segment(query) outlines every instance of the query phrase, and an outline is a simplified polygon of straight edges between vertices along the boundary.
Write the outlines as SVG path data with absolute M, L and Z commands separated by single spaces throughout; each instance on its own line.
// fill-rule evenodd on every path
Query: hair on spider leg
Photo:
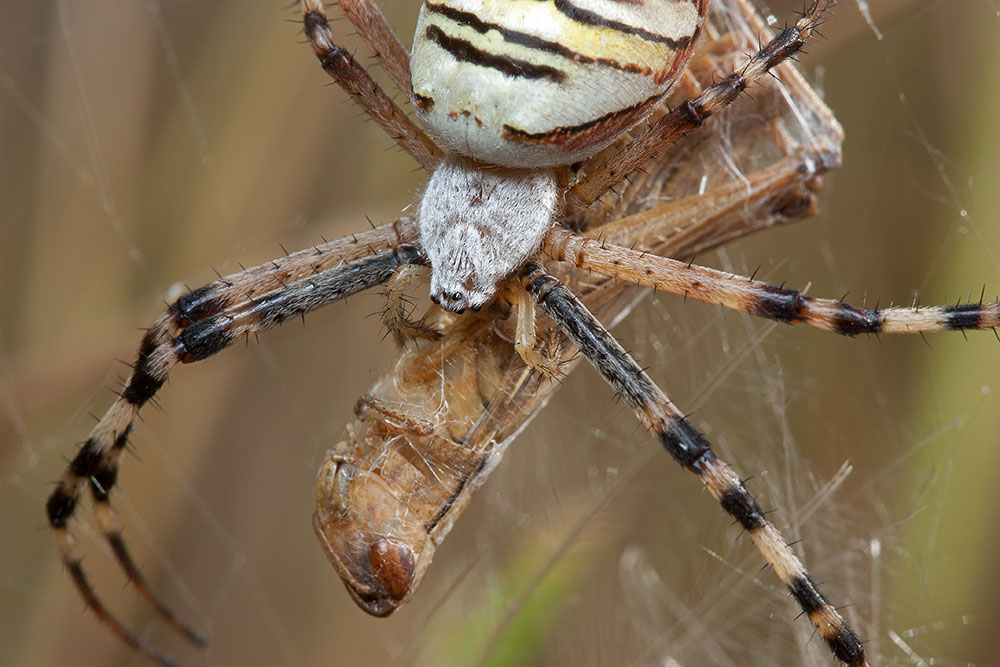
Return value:
M 593 272 L 592 270 L 588 270 L 587 272 L 588 274 L 592 274 Z M 316 270 L 317 269 L 313 269 L 314 274 Z M 628 245 L 627 243 L 626 245 Z

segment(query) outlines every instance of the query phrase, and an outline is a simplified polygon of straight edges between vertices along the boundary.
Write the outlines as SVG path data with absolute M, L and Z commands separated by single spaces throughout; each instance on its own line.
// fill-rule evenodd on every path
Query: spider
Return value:
M 395 330 L 442 340 L 483 319 L 502 321 L 514 310 L 515 329 L 507 334 L 528 369 L 550 383 L 554 363 L 568 363 L 569 349 L 562 341 L 539 346 L 530 326 L 534 314 L 529 295 L 599 370 L 681 464 L 700 475 L 708 489 L 750 534 L 840 659 L 851 664 L 865 664 L 860 641 L 816 589 L 799 562 L 768 523 L 742 482 L 711 453 L 706 441 L 568 290 L 553 274 L 559 271 L 532 260 L 539 245 L 546 261 L 669 291 L 788 322 L 802 321 L 848 335 L 994 326 L 997 304 L 973 304 L 940 309 L 860 309 L 840 302 L 808 299 L 795 292 L 626 248 L 634 233 L 617 238 L 606 228 L 596 243 L 579 234 L 595 227 L 592 211 L 606 191 L 665 150 L 675 137 L 699 125 L 742 91 L 743 87 L 795 50 L 828 3 L 815 3 L 795 27 L 781 34 L 737 77 L 725 79 L 698 99 L 656 119 L 651 130 L 577 173 L 566 170 L 531 190 L 544 190 L 548 208 L 566 207 L 559 219 L 574 229 L 549 229 L 550 213 L 539 224 L 545 233 L 497 277 L 433 275 L 432 295 L 453 313 L 482 308 L 482 315 L 465 314 L 462 319 L 440 311 L 428 322 L 410 322 L 399 304 L 386 311 Z M 119 399 L 74 460 L 49 502 L 49 516 L 66 565 L 90 605 L 124 640 L 156 659 L 165 660 L 110 617 L 87 582 L 65 525 L 83 488 L 89 483 L 102 527 L 128 575 L 170 621 L 197 640 L 152 593 L 128 555 L 107 502 L 135 412 L 155 393 L 173 362 L 205 359 L 238 338 L 353 292 L 390 280 L 390 296 L 407 277 L 405 267 L 429 263 L 436 269 L 464 245 L 431 244 L 412 222 L 404 221 L 299 253 L 196 290 L 177 301 L 147 334 L 134 371 Z M 364 439 L 419 435 L 436 439 L 436 424 L 422 423 L 396 411 L 384 400 L 365 400 L 358 415 L 377 434 L 352 434 L 352 445 L 333 453 L 321 474 L 317 531 L 357 601 L 374 614 L 386 614 L 404 601 L 419 581 L 433 548 L 487 468 L 498 460 L 474 461 L 469 484 L 453 490 L 430 521 L 422 522 L 427 535 L 411 538 L 396 527 L 364 545 L 336 545 L 346 532 L 329 525 L 358 520 L 342 516 L 351 504 L 330 494 L 367 492 L 345 465 Z M 321 7 L 306 3 L 306 27 L 322 62 L 423 166 L 440 174 L 441 152 L 398 112 L 345 53 L 330 43 Z M 343 3 L 347 16 L 372 43 L 398 85 L 408 90 L 403 60 L 369 2 Z M 481 180 L 503 172 L 473 169 L 457 159 L 450 164 L 461 179 L 483 190 L 493 186 Z M 651 230 L 649 240 L 638 247 L 657 246 L 659 230 Z M 434 208 L 421 212 L 420 222 L 434 218 Z M 785 200 L 783 212 L 794 211 L 794 201 Z M 460 17 L 459 21 L 476 27 L 474 17 Z M 389 505 L 378 505 L 388 516 L 396 513 Z M 446 42 L 455 55 L 463 51 L 453 42 Z M 817 172 L 831 165 L 820 162 L 811 166 Z M 502 281 L 504 290 L 483 292 Z

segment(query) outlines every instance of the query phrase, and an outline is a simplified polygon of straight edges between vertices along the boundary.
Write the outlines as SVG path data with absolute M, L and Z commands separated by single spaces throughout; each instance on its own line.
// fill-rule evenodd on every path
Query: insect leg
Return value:
M 549 358 L 536 348 L 537 342 L 535 320 L 535 304 L 531 297 L 521 284 L 515 281 L 511 288 L 517 309 L 517 319 L 514 342 L 515 349 L 523 361 L 531 368 L 546 378 L 555 378 L 559 376 L 559 360 Z

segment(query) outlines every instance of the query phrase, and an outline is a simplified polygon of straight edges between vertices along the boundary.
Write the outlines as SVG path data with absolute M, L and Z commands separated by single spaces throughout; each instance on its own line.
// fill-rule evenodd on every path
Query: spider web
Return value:
M 138 428 L 113 499 L 137 557 L 156 587 L 212 638 L 205 653 L 186 648 L 127 587 L 95 531 L 86 504 L 73 526 L 98 590 L 126 623 L 188 664 L 468 664 L 503 660 L 547 664 L 830 664 L 772 575 L 759 571 L 759 558 L 690 479 L 662 454 L 589 369 L 580 368 L 517 443 L 445 543 L 412 605 L 386 621 L 371 620 L 355 608 L 314 542 L 309 525 L 316 465 L 393 351 L 369 313 L 380 308 L 379 296 L 361 296 L 205 364 L 179 369 Z M 0 641 L 11 664 L 142 664 L 84 612 L 45 529 L 43 502 L 65 459 L 106 406 L 140 335 L 173 280 L 199 285 L 228 272 L 290 249 L 391 219 L 415 197 L 423 177 L 336 89 L 321 87 L 318 69 L 278 4 L 119 0 L 7 3 L 0 35 L 0 184 L 0 456 L 3 460 Z M 988 664 L 1000 611 L 992 563 L 1000 552 L 989 510 L 995 503 L 997 346 L 989 334 L 853 341 L 771 324 L 665 296 L 646 300 L 615 332 L 744 476 L 790 539 L 803 538 L 807 564 L 836 604 L 845 603 L 879 664 Z M 812 294 L 881 302 L 952 302 L 997 294 L 1000 204 L 997 124 L 1000 8 L 996 2 L 941 2 L 843 3 L 803 62 L 847 130 L 843 168 L 826 177 L 820 217 L 743 241 L 699 262 L 805 288 Z M 390 20 L 406 34 L 413 3 L 390 3 Z M 783 21 L 799 4 L 777 2 L 768 10 Z

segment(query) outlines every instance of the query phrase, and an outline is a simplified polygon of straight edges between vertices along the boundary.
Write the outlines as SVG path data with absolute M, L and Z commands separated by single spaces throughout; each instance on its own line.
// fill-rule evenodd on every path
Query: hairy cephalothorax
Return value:
M 982 329 L 1000 324 L 1000 302 L 936 307 L 866 308 L 679 261 L 743 234 L 812 212 L 820 173 L 839 164 L 842 130 L 825 106 L 790 67 L 781 72 L 784 83 L 767 82 L 766 74 L 800 50 L 832 0 L 814 0 L 798 22 L 775 35 L 750 58 L 716 72 L 714 55 L 751 49 L 747 36 L 726 36 L 706 19 L 707 0 L 426 0 L 421 8 L 411 61 L 372 0 L 340 0 L 339 5 L 422 120 L 427 130 L 417 127 L 346 51 L 335 44 L 320 0 L 302 0 L 304 30 L 323 67 L 406 152 L 431 174 L 415 222 L 407 218 L 261 264 L 191 291 L 172 303 L 146 331 L 126 385 L 65 470 L 45 508 L 63 563 L 85 601 L 105 626 L 138 651 L 163 665 L 172 662 L 111 615 L 87 577 L 68 525 L 85 490 L 91 493 L 102 533 L 127 577 L 169 623 L 196 644 L 205 641 L 150 588 L 126 547 L 109 501 L 134 421 L 177 364 L 204 360 L 242 339 L 376 285 L 389 283 L 389 322 L 405 324 L 401 294 L 417 267 L 430 263 L 433 307 L 414 330 L 420 337 L 358 404 L 344 440 L 331 448 L 318 476 L 314 528 L 324 550 L 356 602 L 369 613 L 387 616 L 406 602 L 418 587 L 438 545 L 511 442 L 557 387 L 553 357 L 567 373 L 581 357 L 590 361 L 673 459 L 698 479 L 724 512 L 738 523 L 836 658 L 853 667 L 869 665 L 864 643 L 815 583 L 802 562 L 802 549 L 786 542 L 731 466 L 602 325 L 622 318 L 633 301 L 624 285 L 646 286 L 785 323 L 802 323 L 843 335 Z M 736 100 L 751 83 L 764 82 L 748 113 L 757 129 L 728 137 L 724 162 L 717 158 L 710 127 L 693 132 Z M 730 0 L 752 35 L 768 33 L 746 0 Z M 735 178 L 715 180 L 709 169 L 725 172 L 738 162 L 748 168 Z M 720 48 L 692 59 L 699 36 Z M 662 103 L 674 84 L 684 91 L 669 110 Z M 791 97 L 799 101 L 785 126 L 780 109 Z M 685 173 L 689 159 L 702 165 L 697 173 Z M 536 348 L 538 337 L 547 341 L 545 359 Z M 770 160 L 756 162 L 758 143 Z M 695 138 L 679 148 L 677 138 Z
M 494 298 L 500 285 L 539 251 L 544 237 L 553 224 L 559 192 L 554 171 L 550 169 L 520 169 L 478 164 L 468 158 L 448 157 L 433 173 L 421 201 L 418 212 L 421 244 L 431 264 L 430 298 L 448 310 L 461 314 L 467 308 L 479 310 Z

